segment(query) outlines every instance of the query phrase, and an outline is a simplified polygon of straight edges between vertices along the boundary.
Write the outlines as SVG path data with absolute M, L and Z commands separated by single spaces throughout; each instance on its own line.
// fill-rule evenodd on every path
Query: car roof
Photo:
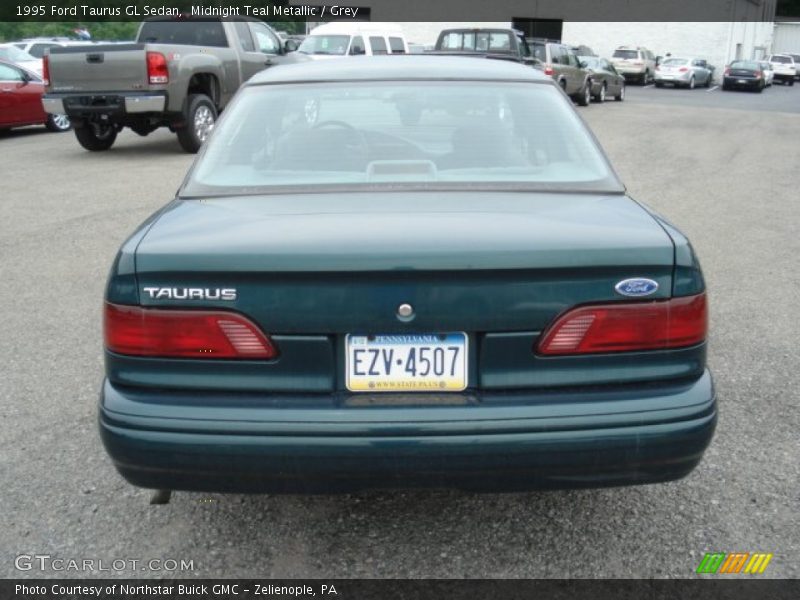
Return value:
M 401 56 L 364 56 L 297 63 L 273 67 L 260 72 L 248 81 L 248 85 L 305 82 L 376 80 L 479 80 L 506 81 L 510 80 L 553 83 L 552 78 L 531 67 L 512 62 L 483 58 L 443 56 L 405 55 Z

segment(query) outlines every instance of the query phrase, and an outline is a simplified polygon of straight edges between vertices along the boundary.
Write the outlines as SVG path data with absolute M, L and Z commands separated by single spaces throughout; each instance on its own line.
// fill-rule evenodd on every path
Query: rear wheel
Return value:
M 619 91 L 615 96 L 615 100 L 618 101 L 624 101 L 625 97 L 625 82 L 623 81 L 620 85 L 620 87 Z
M 661 82 L 657 82 L 659 81 L 655 82 L 655 87 L 659 88 L 663 88 L 664 86 L 665 85 Z
M 69 130 L 72 125 L 68 116 L 63 114 L 49 114 L 45 125 L 47 129 L 52 132 L 63 132 Z
M 694 89 L 696 84 L 695 79 L 694 77 L 691 77 L 689 82 L 688 84 L 688 88 L 693 90 Z
M 203 94 L 195 94 L 188 97 L 187 101 L 186 122 L 185 126 L 176 130 L 180 145 L 186 152 L 196 153 L 212 132 L 217 118 L 217 110 L 209 97 Z
M 794 85 L 794 79 L 790 79 L 788 82 L 789 87 Z
M 104 151 L 110 149 L 114 143 L 118 133 L 115 125 L 109 124 L 89 123 L 85 123 L 81 126 L 77 126 L 74 131 L 77 139 L 81 146 L 90 151 Z

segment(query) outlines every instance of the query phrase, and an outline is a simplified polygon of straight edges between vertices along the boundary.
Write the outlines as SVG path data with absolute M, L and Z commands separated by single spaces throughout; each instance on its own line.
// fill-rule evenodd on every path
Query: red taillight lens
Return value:
M 666 349 L 695 345 L 706 339 L 708 324 L 706 294 L 694 296 L 674 298 L 669 300 L 649 302 L 619 303 L 580 307 L 570 310 L 561 316 L 544 332 L 535 348 L 536 353 L 547 355 L 562 355 Z
M 730 68 L 725 68 L 724 73 L 724 75 L 729 75 L 730 73 Z
M 756 78 L 760 78 L 762 76 L 762 72 L 760 71 L 756 71 L 755 70 L 754 75 Z
M 679 72 L 687 72 L 690 70 L 686 67 L 681 67 L 679 70 Z
M 550 76 L 551 76 L 554 74 L 554 70 L 552 66 L 548 65 L 544 67 L 544 74 Z
M 49 73 L 49 57 L 46 53 L 42 59 L 42 77 L 44 86 L 49 86 L 49 82 L 50 78 Z
M 167 61 L 165 56 L 158 52 L 147 52 L 146 57 L 148 78 L 149 84 L 165 84 L 169 82 L 169 75 Z
M 115 353 L 138 356 L 210 359 L 249 359 L 258 360 L 271 359 L 277 357 L 277 349 L 268 337 L 250 320 L 235 313 L 220 311 L 169 310 L 118 305 L 107 303 L 105 307 L 104 332 L 106 348 Z

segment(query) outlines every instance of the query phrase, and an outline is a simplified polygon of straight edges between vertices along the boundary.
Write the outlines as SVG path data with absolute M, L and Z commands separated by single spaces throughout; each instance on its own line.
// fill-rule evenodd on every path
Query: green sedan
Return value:
M 714 388 L 706 366 L 707 306 L 703 275 L 689 241 L 672 225 L 629 196 L 591 133 L 552 79 L 518 63 L 461 57 L 405 56 L 315 62 L 271 68 L 250 80 L 226 110 L 173 200 L 146 221 L 122 246 L 111 269 L 104 305 L 105 373 L 98 420 L 104 445 L 119 472 L 132 484 L 158 490 L 330 493 L 372 488 L 450 487 L 486 491 L 656 483 L 684 477 L 697 465 L 713 435 L 717 416 Z

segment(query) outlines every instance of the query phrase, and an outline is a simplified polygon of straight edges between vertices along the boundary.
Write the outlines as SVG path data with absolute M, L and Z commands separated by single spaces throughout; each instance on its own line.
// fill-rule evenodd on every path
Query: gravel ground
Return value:
M 720 405 L 718 432 L 700 467 L 685 480 L 661 485 L 615 489 L 498 495 L 435 491 L 321 497 L 176 494 L 169 506 L 149 506 L 148 492 L 127 486 L 107 460 L 96 432 L 95 405 L 102 374 L 100 307 L 106 274 L 119 243 L 151 212 L 170 199 L 191 160 L 168 132 L 159 132 L 145 139 L 126 132 L 108 154 L 90 154 L 80 149 L 71 134 L 58 135 L 31 128 L 0 137 L 3 188 L 0 197 L 0 301 L 6 317 L 0 321 L 0 447 L 0 475 L 4 525 L 0 530 L 0 577 L 105 576 L 115 572 L 16 571 L 13 558 L 21 554 L 45 554 L 66 559 L 180 559 L 193 561 L 194 570 L 170 573 L 123 569 L 126 576 L 272 577 L 691 577 L 705 551 L 764 551 L 776 555 L 764 576 L 799 577 L 798 394 L 800 387 L 798 296 L 798 149 L 800 114 L 756 110 L 763 95 L 750 95 L 750 111 L 721 108 L 706 99 L 666 104 L 650 90 L 630 89 L 628 102 L 581 109 L 634 195 L 669 218 L 691 237 L 705 269 L 712 306 L 710 364 L 716 379 Z M 800 90 L 774 90 L 796 106 Z

